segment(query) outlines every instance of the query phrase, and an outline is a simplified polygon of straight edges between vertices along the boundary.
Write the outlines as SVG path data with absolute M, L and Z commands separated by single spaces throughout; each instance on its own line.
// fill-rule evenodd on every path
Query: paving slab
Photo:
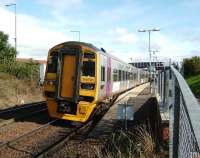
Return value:
M 150 93 L 149 83 L 147 83 L 136 87 L 122 95 L 115 101 L 118 102 L 114 104 L 105 115 L 98 124 L 93 131 L 89 134 L 88 138 L 93 138 L 97 139 L 99 137 L 100 140 L 105 141 L 105 140 L 110 138 L 116 125 L 120 120 L 120 118 L 118 115 L 118 105 L 126 102 L 133 105 L 134 113 L 138 113 L 136 112 L 141 109 L 141 108 L 147 100 L 148 100 L 153 96 Z M 127 97 L 124 97 L 125 96 Z

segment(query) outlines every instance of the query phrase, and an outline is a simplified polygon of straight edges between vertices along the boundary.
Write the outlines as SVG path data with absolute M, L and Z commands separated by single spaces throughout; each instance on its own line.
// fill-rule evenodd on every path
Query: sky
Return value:
M 96 46 L 104 48 L 107 52 L 127 62 L 132 58 L 134 60 L 143 60 L 149 58 L 148 47 L 148 33 L 142 33 L 137 30 L 143 28 L 145 29 L 160 28 L 160 32 L 151 32 L 151 50 L 159 51 L 153 55 L 153 60 L 166 59 L 179 60 L 196 55 L 200 55 L 200 22 L 199 18 L 200 8 L 200 0 L 114 0 L 0 0 L 0 30 L 9 35 L 9 42 L 14 46 L 15 31 L 14 6 L 6 7 L 5 4 L 13 3 L 17 3 L 17 43 L 18 57 L 23 58 L 46 59 L 48 50 L 55 45 L 65 41 L 78 40 L 78 34 L 70 31 L 76 30 L 80 31 L 80 41 L 91 43 Z

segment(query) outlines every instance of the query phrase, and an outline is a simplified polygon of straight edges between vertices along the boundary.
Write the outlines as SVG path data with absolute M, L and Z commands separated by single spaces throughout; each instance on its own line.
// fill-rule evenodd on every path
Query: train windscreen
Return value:
M 54 54 L 53 56 L 48 59 L 47 71 L 50 73 L 56 73 L 57 71 L 57 59 L 58 61 L 57 56 L 58 58 L 57 54 Z
M 86 76 L 95 77 L 95 62 L 91 61 L 84 61 L 83 63 L 82 72 L 82 76 Z

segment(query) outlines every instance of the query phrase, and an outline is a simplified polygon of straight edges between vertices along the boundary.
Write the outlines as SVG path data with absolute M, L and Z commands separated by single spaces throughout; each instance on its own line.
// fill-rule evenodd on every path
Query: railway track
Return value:
M 96 115 L 85 124 L 71 125 L 64 121 L 58 120 L 49 120 L 48 119 L 48 117 L 46 119 L 44 112 L 39 120 L 44 122 L 37 123 L 30 122 L 33 120 L 28 120 L 28 122 L 18 122 L 12 126 L 11 125 L 12 129 L 8 128 L 4 128 L 4 130 L 0 132 L 0 157 L 5 157 L 9 158 L 17 157 L 15 158 L 22 157 L 39 157 L 37 158 L 46 157 L 51 157 L 54 152 L 58 151 L 64 147 L 62 146 L 66 146 L 66 143 L 70 141 L 71 138 L 82 135 L 87 136 L 91 130 L 95 128 L 95 126 L 113 103 L 115 104 L 127 96 L 131 92 L 127 92 L 122 94 L 116 99 L 115 99 L 110 103 L 106 104 L 106 106 L 104 102 L 100 107 L 104 107 L 103 110 L 100 108 L 96 110 Z M 38 118 L 38 115 L 35 115 L 35 118 Z M 43 121 L 47 120 L 49 121 L 45 122 Z M 44 118 L 41 117 L 44 116 Z M 18 132 L 21 131 L 23 132 Z
M 60 146 L 62 146 L 62 143 L 73 136 L 80 130 L 82 130 L 88 127 L 94 123 L 94 120 L 90 120 L 87 124 L 80 124 L 76 126 L 67 124 L 65 121 L 59 120 L 53 120 L 45 124 L 28 131 L 24 132 L 23 134 L 19 134 L 19 133 L 12 138 L 8 137 L 11 135 L 13 136 L 13 133 L 10 134 L 5 131 L 10 131 L 10 129 L 4 131 L 5 133 L 1 132 L 0 137 L 0 157 L 8 157 L 6 158 L 13 157 L 43 157 L 56 149 Z M 2 135 L 5 137 L 7 134 L 7 139 L 2 139 Z
M 113 104 L 117 104 L 118 103 L 127 96 L 132 92 L 129 92 L 129 91 L 122 94 L 118 97 L 114 99 L 113 100 L 109 105 L 102 104 L 103 107 L 107 107 L 100 110 L 102 111 L 97 112 L 99 111 L 96 112 L 96 116 L 93 116 L 94 119 L 92 119 L 89 121 L 84 125 L 80 126 L 72 131 L 71 133 L 67 134 L 63 138 L 59 140 L 55 143 L 48 147 L 44 150 L 35 156 L 36 158 L 51 157 L 56 155 L 56 157 L 64 156 L 61 154 L 60 156 L 59 154 L 57 155 L 58 152 L 62 152 L 62 148 L 63 149 L 65 154 L 65 149 L 67 148 L 67 144 L 71 141 L 70 139 L 74 137 L 81 137 L 81 143 L 83 143 L 86 139 L 89 133 L 94 129 L 96 125 L 101 119 L 108 110 Z
M 44 101 L 42 102 L 38 102 L 27 104 L 22 105 L 20 106 L 16 106 L 8 109 L 0 110 L 0 128 L 4 126 L 12 123 L 16 121 L 21 120 L 25 118 L 30 117 L 33 115 L 35 115 L 47 110 L 46 106 L 46 102 Z
M 51 120 L 51 121 L 32 129 L 12 139 L 5 141 L 0 144 L 0 157 L 5 157 L 9 158 L 18 157 L 34 157 L 40 153 L 48 147 L 57 142 L 57 140 L 62 140 L 65 135 L 78 128 L 78 127 L 67 124 L 67 123 L 60 120 Z

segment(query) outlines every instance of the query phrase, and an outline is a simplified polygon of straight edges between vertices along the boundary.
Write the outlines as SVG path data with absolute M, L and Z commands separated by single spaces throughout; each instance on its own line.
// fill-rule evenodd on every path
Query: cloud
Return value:
M 44 5 L 46 5 L 55 9 L 58 10 L 62 11 L 66 9 L 73 9 L 78 7 L 82 5 L 82 0 L 58 0 L 60 1 L 52 0 L 38 0 L 38 2 Z
M 123 44 L 133 44 L 137 42 L 138 38 L 136 35 L 136 34 L 130 32 L 125 28 L 118 28 L 120 27 L 116 28 L 113 32 L 114 40 L 115 38 L 116 42 Z
M 52 28 L 42 20 L 32 16 L 24 14 L 18 14 L 17 19 L 17 39 L 19 56 L 22 57 L 42 58 L 46 58 L 47 53 L 50 48 L 57 44 L 71 39 L 70 37 L 66 35 L 66 33 L 61 30 L 55 29 L 57 28 Z M 14 16 L 13 12 L 11 12 L 5 9 L 0 7 L 0 15 L 1 19 L 0 24 L 0 30 L 4 31 L 5 33 L 9 35 L 9 40 L 12 45 L 14 45 L 14 41 L 13 38 L 15 37 L 14 32 Z
M 200 49 L 198 50 L 193 50 L 189 53 L 193 56 L 200 56 Z
M 16 0 L 1 0 L 1 4 L 5 5 L 6 4 L 12 3 L 16 3 Z
M 156 53 L 156 56 L 160 57 L 171 58 L 176 61 L 180 61 L 184 58 L 189 57 L 193 54 L 196 54 L 200 51 L 192 51 L 195 50 L 200 50 L 200 46 L 196 45 L 193 41 L 187 40 L 183 40 L 179 39 L 176 37 L 170 36 L 167 34 L 166 34 L 159 32 L 160 33 L 156 33 L 153 35 L 152 44 L 151 50 L 158 50 L 160 51 Z M 198 55 L 200 55 L 199 53 Z

